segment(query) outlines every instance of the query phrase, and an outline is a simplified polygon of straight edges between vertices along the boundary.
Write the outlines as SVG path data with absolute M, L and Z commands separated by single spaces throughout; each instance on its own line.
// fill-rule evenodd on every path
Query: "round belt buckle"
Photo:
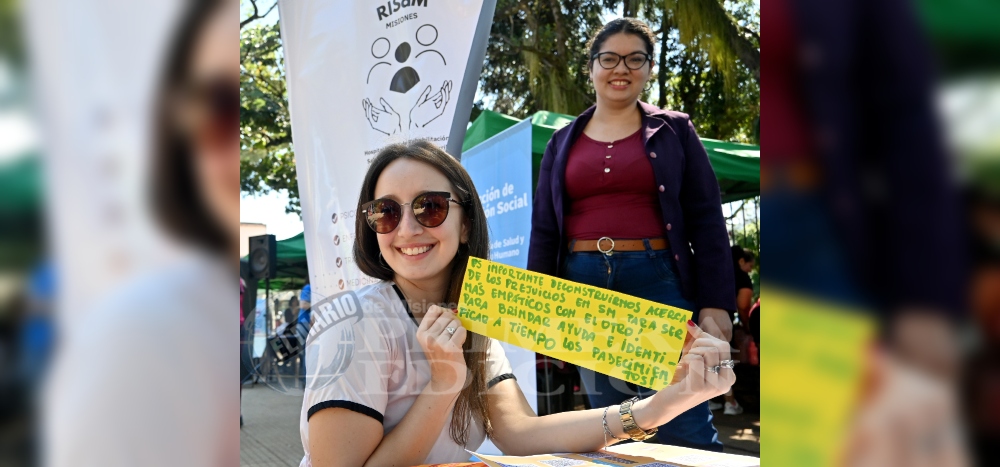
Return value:
M 602 253 L 608 256 L 612 255 L 615 245 L 614 240 L 609 237 L 601 237 L 597 242 L 597 249 Z M 609 241 L 612 245 L 606 250 L 602 249 L 601 244 L 605 240 Z

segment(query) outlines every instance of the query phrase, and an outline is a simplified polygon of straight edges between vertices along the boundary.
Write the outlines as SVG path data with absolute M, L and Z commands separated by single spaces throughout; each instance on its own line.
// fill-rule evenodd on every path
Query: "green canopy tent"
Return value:
M 701 138 L 719 182 L 723 203 L 752 198 L 760 194 L 760 162 L 758 146 Z M 533 182 L 536 186 L 542 156 L 546 146 L 554 131 L 572 122 L 576 117 L 545 111 L 539 111 L 532 116 Z M 482 112 L 469 127 L 463 147 L 463 152 L 470 149 L 519 122 L 520 120 L 503 114 L 487 110 Z
M 308 278 L 308 270 L 306 264 L 306 250 L 303 232 L 287 239 L 276 242 L 277 248 L 277 275 L 280 277 L 291 277 Z
M 0 263 L 11 270 L 21 270 L 34 264 L 44 255 L 43 212 L 42 173 L 42 163 L 37 153 L 30 152 L 25 154 L 0 161 Z
M 14 216 L 40 212 L 42 206 L 42 167 L 40 155 L 34 153 L 23 155 L 0 164 L 0 215 L 7 216 Z
M 700 138 L 705 147 L 719 183 L 722 197 L 722 203 L 727 203 L 755 197 L 760 195 L 760 150 L 758 146 L 729 142 L 706 138 Z
M 997 21 L 1000 16 L 1000 2 L 993 0 L 967 0 L 959 2 L 948 0 L 918 0 L 915 4 L 915 9 L 935 49 L 935 60 L 937 67 L 945 77 L 955 77 L 963 75 L 986 74 L 1000 66 L 1000 31 Z

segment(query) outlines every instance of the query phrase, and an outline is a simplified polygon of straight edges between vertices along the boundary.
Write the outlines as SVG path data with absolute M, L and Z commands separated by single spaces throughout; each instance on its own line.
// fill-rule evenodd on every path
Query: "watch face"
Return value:
M 638 397 L 634 397 L 623 402 L 620 407 L 620 414 L 624 430 L 629 437 L 636 441 L 642 441 L 652 437 L 657 431 L 656 427 L 648 432 L 644 430 L 635 423 L 631 410 L 632 404 L 638 400 Z

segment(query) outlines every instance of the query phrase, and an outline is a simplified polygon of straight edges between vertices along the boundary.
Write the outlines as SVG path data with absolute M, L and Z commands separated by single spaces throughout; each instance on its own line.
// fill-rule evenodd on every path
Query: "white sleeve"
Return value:
M 217 282 L 208 280 L 200 290 L 178 282 L 160 281 L 135 287 L 90 311 L 87 320 L 74 328 L 66 329 L 45 388 L 45 404 L 42 410 L 45 449 L 43 465 L 54 467 L 199 466 L 237 465 L 240 439 L 235 425 L 240 414 L 237 388 L 237 317 L 227 311 L 235 308 L 235 295 L 218 294 Z M 192 330 L 193 319 L 201 323 Z
M 318 411 L 329 408 L 345 408 L 371 417 L 382 423 L 388 400 L 388 383 L 394 363 L 394 353 L 387 336 L 390 335 L 376 317 L 365 317 L 353 323 L 348 320 L 325 329 L 315 329 L 306 347 L 307 387 L 304 394 L 309 418 Z
M 490 338 L 490 344 L 487 356 L 486 369 L 487 389 L 506 379 L 515 379 L 511 365 L 508 360 L 505 352 L 499 341 Z

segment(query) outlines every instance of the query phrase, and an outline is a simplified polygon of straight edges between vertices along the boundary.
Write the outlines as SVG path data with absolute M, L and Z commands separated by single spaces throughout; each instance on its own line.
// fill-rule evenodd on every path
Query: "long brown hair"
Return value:
M 356 226 L 356 239 L 353 251 L 355 261 L 363 273 L 378 279 L 392 282 L 395 272 L 381 261 L 377 235 L 368 225 L 361 213 L 363 204 L 374 199 L 376 184 L 383 170 L 392 162 L 399 159 L 408 159 L 425 163 L 440 171 L 457 191 L 452 196 L 462 203 L 468 235 L 467 243 L 460 245 L 453 261 L 445 303 L 457 303 L 461 292 L 462 283 L 469 257 L 488 258 L 489 252 L 488 227 L 485 214 L 478 194 L 469 175 L 458 161 L 431 142 L 419 140 L 406 144 L 394 144 L 386 147 L 374 158 L 364 179 L 357 207 Z M 488 337 L 469 332 L 463 346 L 465 359 L 470 375 L 467 379 L 467 385 L 461 392 L 455 405 L 450 431 L 451 438 L 458 444 L 464 446 L 468 440 L 468 430 L 474 414 L 482 420 L 485 433 L 492 438 L 493 433 L 486 402 L 486 354 L 489 344 Z
M 155 218 L 167 232 L 180 239 L 217 252 L 225 252 L 231 241 L 218 221 L 211 213 L 198 186 L 193 159 L 192 143 L 180 130 L 171 111 L 171 104 L 191 70 L 194 51 L 215 14 L 224 6 L 224 2 L 217 0 L 190 1 L 169 52 L 155 107 L 153 131 L 155 145 L 151 168 L 152 180 L 149 194 Z M 238 128 L 233 126 L 233 139 L 238 138 Z

